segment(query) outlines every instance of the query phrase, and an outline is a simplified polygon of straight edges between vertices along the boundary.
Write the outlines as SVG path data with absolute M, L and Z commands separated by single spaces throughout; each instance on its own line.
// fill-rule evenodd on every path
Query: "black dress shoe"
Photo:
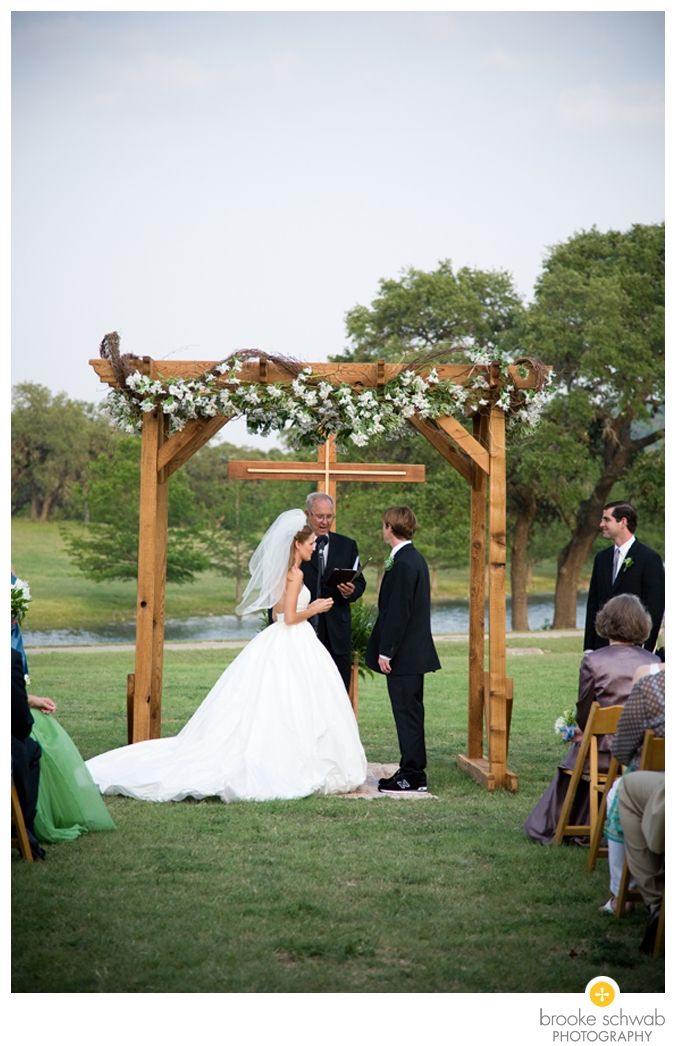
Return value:
M 427 793 L 428 789 L 424 776 L 413 777 L 413 775 L 407 774 L 399 769 L 392 777 L 380 779 L 378 783 L 378 790 L 382 792 L 401 793 Z
M 36 860 L 46 860 L 46 852 L 32 832 L 28 832 L 28 836 L 33 858 Z
M 658 904 L 649 910 L 648 918 L 643 938 L 639 946 L 640 952 L 646 955 L 652 956 L 654 951 L 660 913 L 660 905 Z

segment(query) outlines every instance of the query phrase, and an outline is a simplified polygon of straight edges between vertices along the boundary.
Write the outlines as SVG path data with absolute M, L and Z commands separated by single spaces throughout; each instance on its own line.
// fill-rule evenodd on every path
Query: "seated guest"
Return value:
M 656 655 L 644 649 L 642 645 L 650 633 L 652 620 L 637 596 L 622 594 L 610 599 L 597 614 L 595 625 L 597 633 L 608 641 L 609 645 L 585 652 L 580 667 L 576 720 L 578 728 L 565 758 L 559 765 L 550 784 L 526 820 L 525 829 L 530 838 L 545 845 L 553 840 L 569 782 L 569 775 L 564 772 L 574 768 L 581 739 L 593 702 L 598 702 L 601 707 L 624 704 L 631 690 L 635 672 L 641 665 L 660 664 Z M 589 824 L 588 784 L 581 781 L 579 792 L 573 803 L 570 818 L 570 824 Z M 610 737 L 599 738 L 599 770 L 607 770 L 610 760 Z
M 665 774 L 649 771 L 638 771 L 622 777 L 618 791 L 619 814 L 623 832 L 628 865 L 648 910 L 648 921 L 643 939 L 639 947 L 646 954 L 652 954 L 654 946 L 665 880 Z
M 20 683 L 23 693 L 23 706 L 28 717 L 20 728 L 27 729 L 24 743 L 36 765 L 39 758 L 40 788 L 34 780 L 35 795 L 28 805 L 31 825 L 30 830 L 36 841 L 51 843 L 72 840 L 86 832 L 115 829 L 115 824 L 76 746 L 55 717 L 56 705 L 53 699 L 25 693 L 28 667 L 19 623 L 13 620 L 11 638 L 12 655 L 13 753 L 14 761 L 14 690 Z M 19 763 L 25 754 L 17 750 Z M 18 793 L 20 784 L 15 780 Z
M 639 769 L 645 731 L 651 729 L 657 737 L 665 737 L 665 672 L 663 663 L 640 667 L 635 674 L 634 685 L 625 705 L 611 749 L 618 762 L 624 765 L 627 773 Z M 610 897 L 599 910 L 605 913 L 614 915 L 624 863 L 625 851 L 622 828 L 619 817 L 618 790 L 621 778 L 617 778 L 608 794 L 606 822 L 603 833 L 607 836 L 610 880 Z
M 87 832 L 113 830 L 116 826 L 99 791 L 76 746 L 50 710 L 38 705 L 34 707 L 32 738 L 38 741 L 42 752 L 40 785 L 34 822 L 35 834 L 41 842 L 55 843 L 72 840 Z M 50 702 L 49 698 L 36 698 L 36 702 Z
M 11 739 L 12 779 L 14 783 L 23 815 L 33 856 L 44 860 L 45 852 L 35 836 L 34 825 L 38 794 L 41 749 L 39 745 L 30 735 L 33 723 L 33 717 L 30 710 L 26 691 L 23 660 L 19 651 L 12 648 L 11 655 Z

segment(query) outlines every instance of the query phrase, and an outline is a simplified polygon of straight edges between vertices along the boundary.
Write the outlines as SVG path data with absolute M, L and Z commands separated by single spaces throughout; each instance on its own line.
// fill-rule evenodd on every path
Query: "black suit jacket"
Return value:
M 11 649 L 11 735 L 23 742 L 29 737 L 34 721 L 28 701 L 24 675 L 23 659 L 17 650 Z
M 391 675 L 414 675 L 439 670 L 441 666 L 432 638 L 430 617 L 431 613 L 430 580 L 426 561 L 411 543 L 402 547 L 395 555 L 392 568 L 384 574 L 378 598 L 378 616 L 368 644 L 365 659 L 370 668 L 379 671 L 378 656 L 382 654 L 391 658 Z
M 597 649 L 607 645 L 607 641 L 598 636 L 595 630 L 596 614 L 610 598 L 619 594 L 633 594 L 639 597 L 651 616 L 653 625 L 650 635 L 644 646 L 652 652 L 655 648 L 664 613 L 665 599 L 665 576 L 663 563 L 660 556 L 655 551 L 635 540 L 632 545 L 614 583 L 612 581 L 614 544 L 599 552 L 594 560 L 588 595 L 584 641 L 584 649 Z M 626 568 L 628 558 L 633 562 Z
M 320 594 L 322 598 L 333 597 L 335 606 L 323 616 L 330 651 L 336 655 L 351 656 L 351 620 L 349 604 L 361 598 L 367 584 L 362 574 L 356 581 L 354 594 L 346 600 L 337 589 L 328 589 L 323 583 Z M 332 532 L 329 536 L 328 554 L 323 578 L 328 578 L 334 568 L 352 568 L 359 557 L 357 544 L 352 538 Z M 311 594 L 311 599 L 317 598 L 318 574 L 317 550 L 309 561 L 300 564 L 305 583 Z

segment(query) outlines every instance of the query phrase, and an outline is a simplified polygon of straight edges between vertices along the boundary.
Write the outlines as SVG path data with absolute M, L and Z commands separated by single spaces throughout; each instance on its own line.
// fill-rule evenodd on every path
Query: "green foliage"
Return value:
M 635 226 L 625 233 L 591 231 L 580 233 L 551 250 L 536 286 L 535 300 L 524 319 L 523 344 L 554 367 L 557 393 L 533 439 L 525 440 L 512 463 L 512 476 L 527 484 L 536 484 L 542 502 L 549 504 L 573 534 L 582 539 L 588 525 L 583 507 L 596 495 L 605 500 L 611 487 L 627 474 L 644 450 L 662 437 L 664 396 L 664 225 Z M 628 496 L 638 504 L 637 492 Z M 591 514 L 598 523 L 596 507 Z
M 486 271 L 464 267 L 455 272 L 449 260 L 443 260 L 435 271 L 428 273 L 411 267 L 405 270 L 399 280 L 384 279 L 379 282 L 380 292 L 369 307 L 357 306 L 346 314 L 346 328 L 353 348 L 335 359 L 350 360 L 384 359 L 398 361 L 417 353 L 434 349 L 464 347 L 508 349 L 512 343 L 512 336 L 524 309 L 509 273 L 498 271 Z
M 353 663 L 357 663 L 360 677 L 364 678 L 374 674 L 372 670 L 366 666 L 365 659 L 366 648 L 377 617 L 377 606 L 366 603 L 361 599 L 351 604 L 352 638 L 352 655 Z
M 609 437 L 602 422 L 607 418 L 654 419 L 664 403 L 664 271 L 665 263 L 664 224 L 658 225 L 634 225 L 628 232 L 591 230 L 579 233 L 551 250 L 535 287 L 535 301 L 528 311 L 524 336 L 527 345 L 554 366 L 558 383 L 569 396 L 576 392 L 574 411 L 601 421 L 596 437 L 601 442 Z
M 306 496 L 313 487 L 308 482 L 254 481 L 229 480 L 227 475 L 228 461 L 232 458 L 248 460 L 253 459 L 281 460 L 285 456 L 276 449 L 265 454 L 248 448 L 240 448 L 226 443 L 206 447 L 188 461 L 182 470 L 195 501 L 200 505 L 205 548 L 208 553 L 212 568 L 235 580 L 235 602 L 239 601 L 245 583 L 248 578 L 248 562 L 254 549 L 272 520 L 284 509 L 304 506 Z
M 32 519 L 47 521 L 58 511 L 63 516 L 82 508 L 82 491 L 86 488 L 91 464 L 99 457 L 110 453 L 118 438 L 118 434 L 107 419 L 91 404 L 71 400 L 63 393 L 54 395 L 43 385 L 22 382 L 14 387 L 12 417 L 12 513 L 16 514 L 29 507 Z
M 657 446 L 651 447 L 638 456 L 622 481 L 616 485 L 611 492 L 610 500 L 629 500 L 640 509 L 639 526 L 641 540 L 660 553 L 663 559 L 665 554 L 665 447 L 662 443 Z
M 426 481 L 421 484 L 375 483 L 339 483 L 337 530 L 357 538 L 362 562 L 370 559 L 380 571 L 389 551 L 382 538 L 382 513 L 391 505 L 408 505 L 415 511 L 418 522 L 415 542 L 436 570 L 451 567 L 466 567 L 468 560 L 469 538 L 469 491 L 465 482 L 430 445 L 412 430 L 409 435 L 395 442 L 375 441 L 369 445 L 368 460 L 404 464 L 423 464 L 426 469 Z M 341 460 L 363 460 L 365 452 L 355 449 L 341 455 Z
M 89 501 L 92 522 L 79 532 L 64 529 L 63 540 L 73 563 L 87 578 L 99 583 L 115 579 L 131 581 L 137 578 L 139 520 L 140 442 L 136 437 L 121 437 L 110 455 L 98 459 L 90 468 Z M 169 530 L 167 554 L 167 580 L 180 584 L 193 581 L 196 575 L 210 566 L 210 559 L 203 547 L 204 539 L 199 527 L 200 515 L 185 475 L 178 471 L 169 483 Z

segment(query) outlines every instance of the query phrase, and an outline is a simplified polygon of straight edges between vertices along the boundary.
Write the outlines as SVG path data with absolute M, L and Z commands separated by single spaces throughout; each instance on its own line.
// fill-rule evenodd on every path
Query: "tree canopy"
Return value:
M 346 330 L 353 347 L 333 360 L 366 360 L 381 359 L 397 361 L 435 349 L 454 349 L 460 347 L 490 350 L 509 347 L 523 313 L 523 306 L 509 273 L 464 267 L 455 272 L 450 260 L 443 260 L 433 272 L 426 272 L 412 267 L 405 270 L 400 279 L 381 279 L 379 293 L 369 306 L 357 305 L 346 314 Z
M 53 394 L 44 386 L 33 383 L 20 383 L 13 388 L 12 433 L 12 512 L 16 513 L 26 506 L 30 507 L 31 519 L 45 521 L 57 510 L 67 509 L 73 497 L 81 494 L 87 479 L 89 467 L 101 454 L 109 452 L 119 437 L 110 420 L 91 404 L 72 400 L 64 393 Z
M 551 500 L 562 516 L 568 515 L 569 539 L 559 553 L 554 626 L 571 628 L 575 623 L 575 603 L 580 570 L 595 540 L 603 506 L 627 476 L 641 453 L 664 438 L 664 225 L 636 225 L 626 232 L 592 230 L 577 234 L 551 250 L 535 287 L 535 298 L 524 318 L 523 343 L 531 352 L 546 346 L 546 360 L 555 367 L 557 394 L 547 414 L 562 434 L 562 443 L 573 442 L 566 472 L 564 454 L 545 457 L 536 439 L 531 450 L 544 472 L 551 474 Z M 633 502 L 637 499 L 629 489 L 621 495 Z M 533 470 L 525 455 L 521 468 Z M 571 486 L 567 482 L 569 473 L 575 478 Z

